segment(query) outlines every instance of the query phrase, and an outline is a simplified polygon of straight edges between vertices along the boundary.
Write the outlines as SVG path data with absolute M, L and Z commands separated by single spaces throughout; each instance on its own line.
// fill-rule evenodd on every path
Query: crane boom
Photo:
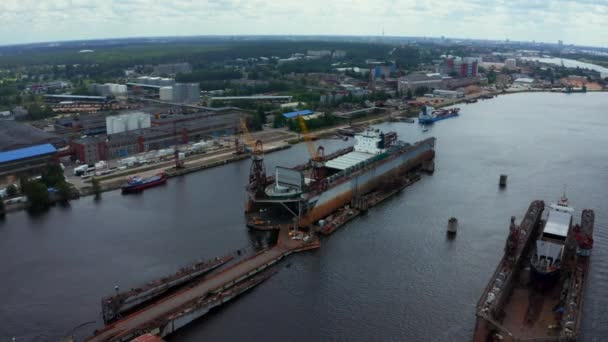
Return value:
M 297 116 L 300 128 L 307 146 L 309 154 L 311 159 L 315 159 L 317 155 L 317 152 L 314 144 L 309 134 L 305 121 L 302 116 Z

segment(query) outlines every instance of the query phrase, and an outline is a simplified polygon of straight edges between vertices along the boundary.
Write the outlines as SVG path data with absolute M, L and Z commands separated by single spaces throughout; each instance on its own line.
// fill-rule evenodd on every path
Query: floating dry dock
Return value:
M 505 247 L 505 253 L 477 305 L 477 320 L 474 335 L 474 342 L 497 341 L 544 341 L 576 341 L 580 328 L 584 291 L 589 270 L 589 258 L 593 241 L 594 211 L 586 209 L 582 211 L 581 225 L 573 225 L 571 213 L 573 209 L 566 205 L 551 205 L 548 210 L 549 214 L 546 222 L 540 216 L 546 209 L 543 201 L 533 201 L 519 227 L 515 224 L 514 216 L 511 221 L 510 233 Z M 542 273 L 537 270 L 540 263 L 549 272 Z M 543 253 L 548 245 L 554 258 Z M 564 219 L 561 226 L 556 225 L 556 216 Z M 552 213 L 559 210 L 557 216 Z
M 226 256 L 206 261 L 198 261 L 188 266 L 179 269 L 176 273 L 148 283 L 140 287 L 130 289 L 126 291 L 102 298 L 102 315 L 106 324 L 111 322 L 119 318 L 124 314 L 143 304 L 161 296 L 172 289 L 188 282 L 225 264 L 234 258 L 231 254 Z
M 272 248 L 261 251 L 226 268 L 197 280 L 189 282 L 184 288 L 143 306 L 137 311 L 125 316 L 97 331 L 87 341 L 129 341 L 138 336 L 149 333 L 164 337 L 209 312 L 211 308 L 221 305 L 261 283 L 275 273 L 269 269 L 289 254 L 320 247 L 317 237 L 306 236 L 300 239 L 293 239 L 288 230 L 281 230 L 279 234 L 277 245 Z

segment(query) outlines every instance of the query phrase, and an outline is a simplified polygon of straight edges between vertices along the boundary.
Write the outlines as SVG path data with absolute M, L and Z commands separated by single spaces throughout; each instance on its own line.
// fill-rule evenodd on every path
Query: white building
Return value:
M 504 64 L 505 68 L 512 70 L 517 68 L 516 59 L 512 58 L 508 58 L 510 59 L 506 59 Z
M 108 135 L 115 134 L 138 129 L 149 128 L 151 125 L 151 119 L 149 114 L 141 112 L 134 112 L 113 116 L 106 117 L 106 129 Z

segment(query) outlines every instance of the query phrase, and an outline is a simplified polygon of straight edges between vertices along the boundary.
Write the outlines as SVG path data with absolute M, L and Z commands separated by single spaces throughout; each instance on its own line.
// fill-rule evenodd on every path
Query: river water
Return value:
M 403 140 L 414 141 L 429 135 L 437 136 L 436 172 L 346 226 L 322 242 L 322 249 L 292 256 L 277 275 L 245 295 L 170 337 L 169 341 L 267 340 L 302 341 L 470 341 L 475 322 L 475 305 L 502 254 L 511 214 L 521 218 L 532 199 L 557 200 L 565 187 L 579 221 L 581 208 L 596 209 L 595 246 L 584 310 L 583 341 L 599 341 L 608 334 L 608 195 L 608 95 L 604 93 L 569 94 L 533 93 L 508 95 L 460 107 L 462 116 L 436 123 L 426 134 L 416 124 L 383 124 L 378 127 L 397 131 Z M 265 245 L 269 236 L 248 232 L 244 225 L 243 212 L 249 161 L 244 161 L 170 180 L 166 186 L 147 190 L 143 195 L 123 196 L 117 191 L 105 193 L 99 203 L 88 197 L 73 202 L 69 208 L 54 208 L 42 216 L 32 217 L 23 212 L 8 215 L 0 225 L 0 342 L 15 336 L 17 341 L 54 341 L 85 321 L 97 321 L 78 330 L 82 336 L 100 325 L 100 296 L 112 293 L 115 284 L 124 289 L 175 271 L 180 266 L 202 257 L 213 257 L 241 247 Z M 276 164 L 293 165 L 308 156 L 303 144 L 266 156 L 266 166 L 271 171 Z M 453 215 L 461 221 L 456 239 L 448 240 L 445 233 L 447 219 Z M 323 140 L 327 153 L 351 142 Z M 509 174 L 507 189 L 499 190 L 497 184 L 500 173 Z
M 608 68 L 593 64 L 570 59 L 559 58 L 553 57 L 521 57 L 525 60 L 538 61 L 538 62 L 568 67 L 569 68 L 577 68 L 593 70 L 599 72 L 602 78 L 608 77 Z

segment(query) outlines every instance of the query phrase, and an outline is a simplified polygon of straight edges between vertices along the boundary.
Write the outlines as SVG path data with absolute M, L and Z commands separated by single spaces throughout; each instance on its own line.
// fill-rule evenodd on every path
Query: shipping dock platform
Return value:
M 294 233 L 284 229 L 279 232 L 278 242 L 274 247 L 259 252 L 215 274 L 210 275 L 197 282 L 190 284 L 184 289 L 151 303 L 137 311 L 118 320 L 95 332 L 87 341 L 129 341 L 141 335 L 148 333 L 164 337 L 208 313 L 211 309 L 220 305 L 253 288 L 269 278 L 277 272 L 275 265 L 291 253 L 319 248 L 319 241 L 316 236 L 304 234 L 296 237 Z

